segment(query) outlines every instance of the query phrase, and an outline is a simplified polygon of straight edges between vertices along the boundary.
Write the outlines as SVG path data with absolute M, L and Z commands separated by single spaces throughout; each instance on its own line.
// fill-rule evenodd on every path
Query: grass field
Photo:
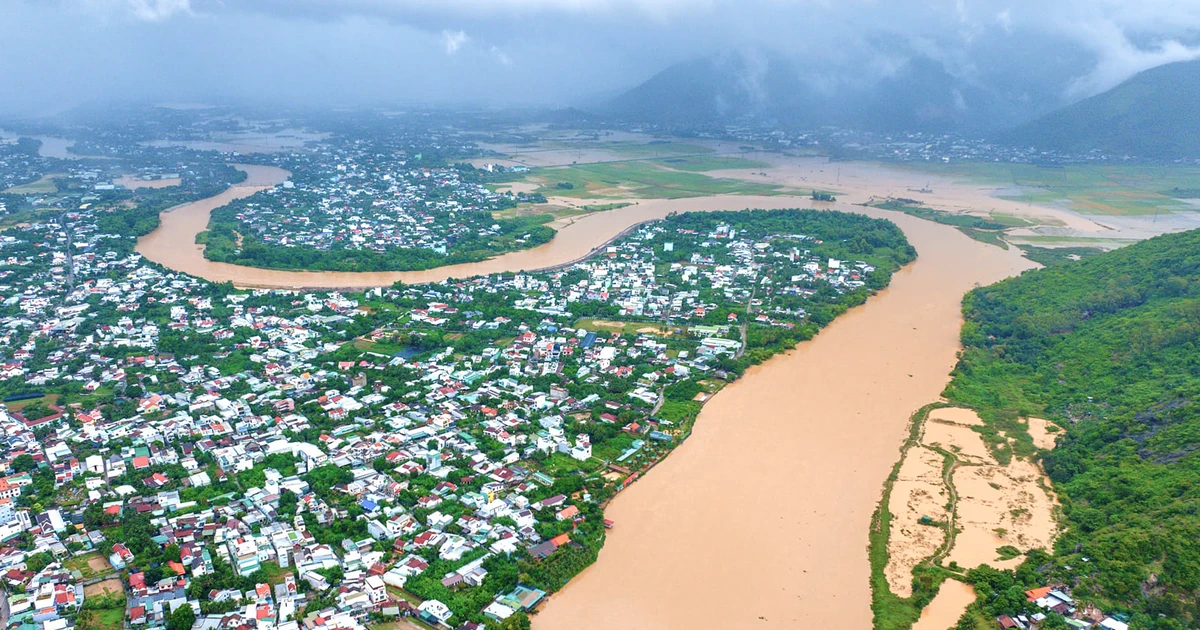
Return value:
M 3 192 L 15 194 L 40 194 L 57 192 L 58 188 L 53 179 L 59 175 L 47 175 L 36 181 L 9 188 Z
M 64 561 L 64 567 L 70 570 L 78 570 L 85 580 L 114 572 L 113 568 L 105 558 L 99 553 L 90 553 L 72 557 Z
M 85 610 L 80 613 L 77 626 L 78 630 L 121 630 L 124 626 L 124 606 L 120 608 L 113 608 Z
M 550 196 L 586 198 L 682 198 L 726 194 L 755 195 L 774 195 L 786 192 L 782 187 L 707 176 L 699 173 L 664 168 L 648 161 L 631 161 L 544 168 L 533 171 L 530 180 L 542 184 L 537 192 Z
M 961 180 L 1013 188 L 998 195 L 1010 201 L 1060 205 L 1084 214 L 1107 215 L 1140 215 L 1194 209 L 1180 199 L 1195 198 L 1200 191 L 1200 168 L 1180 166 L 1068 165 L 1060 167 L 985 163 L 964 163 L 947 165 L 922 165 L 919 170 Z
M 353 342 L 353 348 L 366 352 L 373 352 L 389 356 L 393 356 L 405 350 L 407 346 L 403 344 L 387 342 L 373 342 L 362 339 L 358 339 Z
M 267 583 L 274 585 L 283 583 L 288 575 L 294 575 L 293 569 L 280 567 L 277 563 L 268 561 L 261 563 L 261 569 L 267 576 Z
M 618 322 L 589 318 L 582 318 L 574 323 L 573 328 L 581 328 L 595 332 L 616 332 L 627 335 L 636 335 L 640 333 L 663 335 L 669 334 L 668 330 L 656 323 L 634 322 Z
M 1013 244 L 1031 244 L 1036 246 L 1048 248 L 1061 247 L 1089 247 L 1107 249 L 1116 249 L 1134 243 L 1136 239 L 1107 239 L 1042 235 L 1030 235 L 1028 236 L 1013 236 L 1009 238 Z
M 58 394 L 52 393 L 39 398 L 34 398 L 5 403 L 4 404 L 9 411 L 18 412 L 31 404 L 38 403 L 42 406 L 47 407 L 51 405 L 56 405 L 58 400 Z

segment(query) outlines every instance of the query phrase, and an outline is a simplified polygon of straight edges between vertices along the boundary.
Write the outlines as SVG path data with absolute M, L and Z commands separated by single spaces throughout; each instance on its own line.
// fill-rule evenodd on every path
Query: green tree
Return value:
M 189 604 L 177 606 L 170 614 L 167 621 L 167 630 L 190 630 L 195 622 L 196 618 L 195 612 Z
M 22 454 L 13 459 L 11 465 L 14 471 L 19 472 L 31 472 L 37 468 L 37 464 L 33 457 L 28 454 Z
M 105 519 L 105 513 L 103 508 L 100 503 L 90 503 L 84 511 L 83 517 L 84 525 L 88 530 L 95 530 L 100 528 L 104 525 Z

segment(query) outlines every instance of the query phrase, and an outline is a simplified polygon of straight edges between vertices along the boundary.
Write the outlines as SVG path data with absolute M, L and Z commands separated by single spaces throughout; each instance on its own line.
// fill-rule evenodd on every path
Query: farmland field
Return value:
M 730 179 L 710 177 L 699 173 L 665 168 L 649 161 L 629 161 L 542 168 L 531 172 L 530 180 L 541 185 L 536 191 L 548 196 L 588 198 L 683 198 L 727 194 L 754 195 L 774 195 L 788 192 L 782 186 L 753 183 Z

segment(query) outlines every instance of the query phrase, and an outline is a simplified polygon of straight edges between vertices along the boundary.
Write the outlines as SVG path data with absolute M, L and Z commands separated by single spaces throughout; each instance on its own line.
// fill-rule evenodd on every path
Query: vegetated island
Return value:
M 546 213 L 504 218 L 492 214 L 515 207 L 520 203 L 546 202 L 541 194 L 496 192 L 484 185 L 507 181 L 513 177 L 500 166 L 488 171 L 465 164 L 442 164 L 420 156 L 349 145 L 329 147 L 332 156 L 318 153 L 279 160 L 292 174 L 291 181 L 213 210 L 207 231 L 197 236 L 197 242 L 205 244 L 204 256 L 211 260 L 259 268 L 320 271 L 409 271 L 480 261 L 503 253 L 542 245 L 553 238 L 555 230 L 547 225 L 554 217 Z
M 963 352 L 944 395 L 949 404 L 974 409 L 984 424 L 976 429 L 1000 462 L 1015 458 L 1040 459 L 1062 503 L 1061 530 L 1052 553 L 1032 550 L 1015 570 L 999 571 L 986 565 L 960 574 L 930 565 L 914 571 L 912 613 L 931 600 L 940 582 L 948 576 L 972 584 L 978 596 L 956 627 L 966 630 L 995 628 L 998 620 L 1047 615 L 1040 628 L 1069 628 L 1068 620 L 1109 616 L 1139 629 L 1170 630 L 1194 627 L 1200 616 L 1200 550 L 1195 543 L 1200 533 L 1200 408 L 1195 400 L 1200 388 L 1200 230 L 1159 237 L 1076 262 L 1065 262 L 972 291 L 964 300 Z M 881 600 L 876 587 L 876 627 L 908 628 L 917 617 L 902 612 L 906 601 L 892 596 Z M 1037 604 L 1049 586 L 1074 600 L 1057 613 Z

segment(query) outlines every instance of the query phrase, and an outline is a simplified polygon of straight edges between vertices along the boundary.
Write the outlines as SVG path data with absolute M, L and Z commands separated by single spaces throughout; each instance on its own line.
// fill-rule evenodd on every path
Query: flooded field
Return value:
M 1014 457 L 1006 464 L 1000 464 L 974 428 L 984 422 L 970 409 L 944 408 L 932 410 L 921 427 L 917 443 L 906 451 L 900 473 L 889 496 L 889 510 L 893 516 L 888 543 L 889 562 L 885 571 L 891 592 L 904 598 L 911 595 L 912 569 L 937 553 L 943 567 L 955 562 L 966 570 L 984 564 L 999 568 L 1015 568 L 1024 558 L 1022 554 L 1037 547 L 1048 551 L 1058 531 L 1055 515 L 1057 500 L 1042 469 L 1035 462 Z M 955 588 L 953 597 L 940 592 L 928 610 L 961 611 L 974 597 L 959 605 L 965 593 L 957 583 L 947 582 L 941 588 Z M 1044 420 L 1030 418 L 1028 428 L 1038 448 L 1054 448 Z M 948 524 L 957 532 L 947 550 L 943 548 Z M 1001 555 L 1002 546 L 1017 549 L 1008 556 Z M 954 458 L 949 468 L 943 455 Z
M 938 593 L 922 613 L 922 614 L 911 630 L 945 630 L 953 628 L 968 606 L 974 601 L 976 596 L 973 588 L 969 585 L 953 580 L 947 580 L 940 588 Z
M 124 176 L 113 180 L 113 183 L 124 187 L 131 190 L 142 188 L 162 188 L 179 185 L 181 182 L 181 178 L 168 178 L 148 180 L 133 176 Z

